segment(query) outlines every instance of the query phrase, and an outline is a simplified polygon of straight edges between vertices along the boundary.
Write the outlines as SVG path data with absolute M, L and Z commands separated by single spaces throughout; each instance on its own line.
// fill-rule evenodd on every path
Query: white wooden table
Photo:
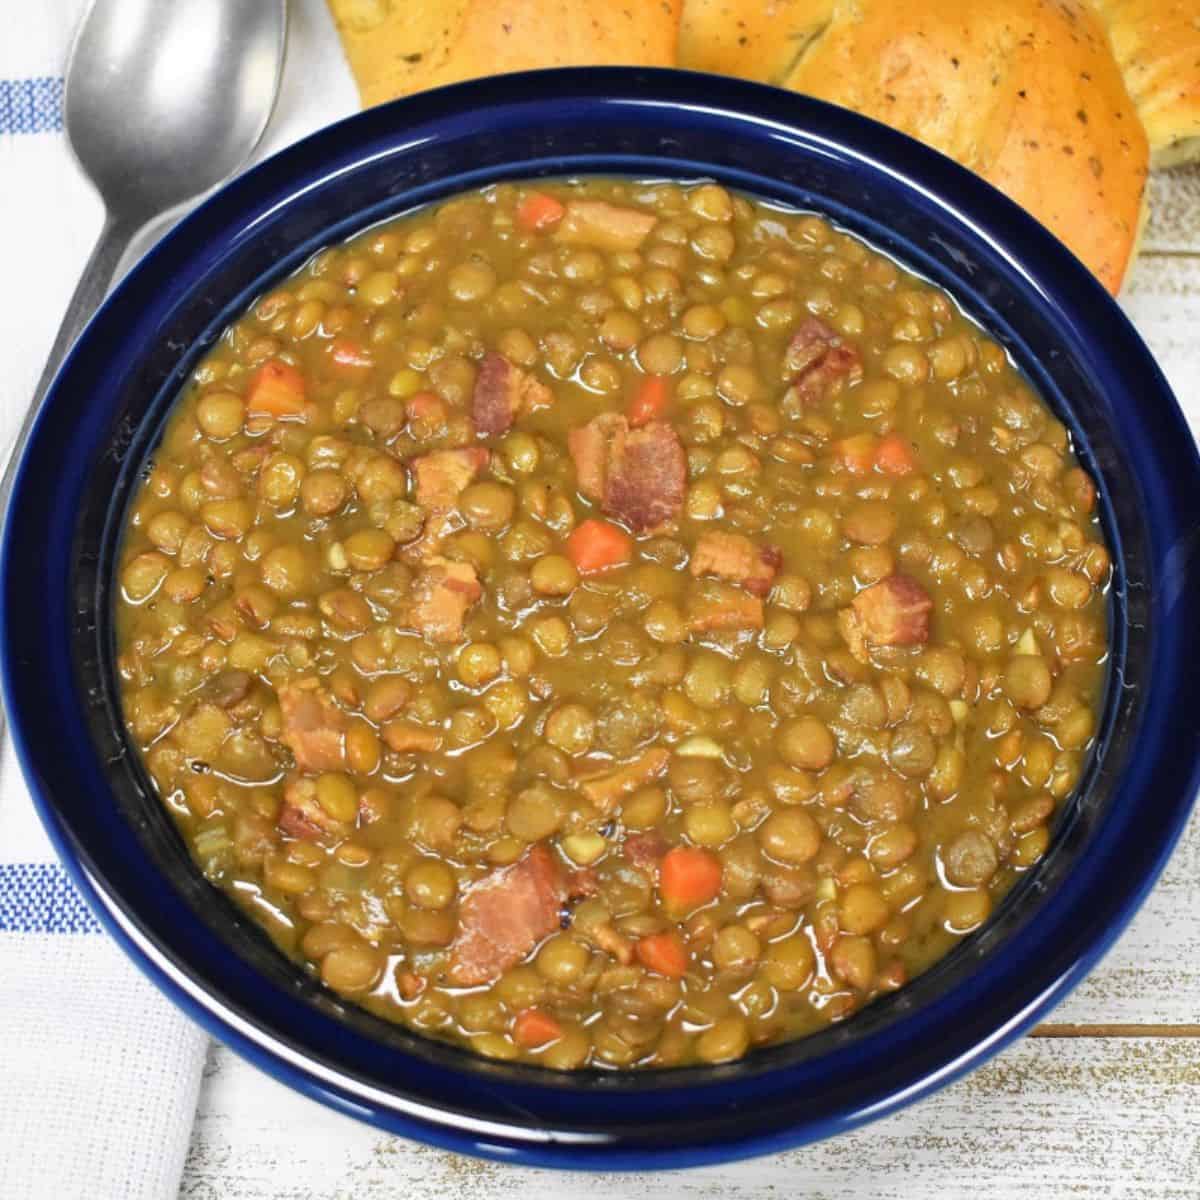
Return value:
M 180 1195 L 191 1200 L 382 1200 L 400 1196 L 431 1200 L 572 1200 L 595 1194 L 653 1200 L 681 1197 L 909 1200 L 974 1196 L 1020 1200 L 1200 1197 L 1200 824 L 1196 818 L 1141 914 L 1101 966 L 1038 1030 L 981 1069 L 920 1104 L 851 1134 L 811 1147 L 739 1164 L 655 1175 L 591 1176 L 495 1165 L 435 1150 L 378 1132 L 299 1097 L 217 1045 L 210 1055 Z M 1123 303 L 1171 380 L 1196 433 L 1200 433 L 1200 170 L 1191 167 L 1153 179 L 1153 217 Z

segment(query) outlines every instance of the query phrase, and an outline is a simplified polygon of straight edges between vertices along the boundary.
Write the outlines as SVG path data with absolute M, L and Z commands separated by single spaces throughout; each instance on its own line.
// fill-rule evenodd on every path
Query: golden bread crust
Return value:
M 1049 226 L 1113 292 L 1118 290 L 1132 256 L 1148 167 L 1147 139 L 1094 13 L 1075 0 L 1009 0 L 1003 5 L 965 5 L 959 0 L 927 0 L 898 7 L 893 0 L 837 0 L 832 21 L 785 79 L 786 86 L 863 112 L 930 144 L 987 178 Z
M 1200 158 L 1200 0 L 1091 0 L 1108 30 L 1112 48 L 1149 139 L 1152 166 L 1168 166 Z
M 683 68 L 736 76 L 760 82 L 780 83 L 814 39 L 821 35 L 832 18 L 835 0 L 685 0 L 679 34 L 678 65 Z
M 682 0 L 650 0 L 615 4 L 608 0 L 423 0 L 328 0 L 365 107 L 419 91 L 476 77 L 544 67 L 615 64 L 672 66 L 676 64 L 678 27 Z

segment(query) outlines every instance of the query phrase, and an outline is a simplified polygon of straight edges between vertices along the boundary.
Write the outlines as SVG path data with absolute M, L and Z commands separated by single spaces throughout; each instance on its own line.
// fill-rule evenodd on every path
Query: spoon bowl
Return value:
M 274 104 L 283 58 L 286 17 L 283 0 L 95 0 L 84 16 L 73 45 L 65 84 L 64 121 L 68 141 L 79 163 L 103 197 L 110 217 L 137 226 L 216 186 L 244 163 L 264 132 Z

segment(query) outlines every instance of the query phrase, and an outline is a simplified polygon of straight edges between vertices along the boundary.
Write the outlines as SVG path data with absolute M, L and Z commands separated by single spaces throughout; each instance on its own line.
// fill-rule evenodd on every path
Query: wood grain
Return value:
M 1200 819 L 1194 814 L 1160 880 L 1136 917 L 1106 958 L 1055 1011 L 1049 1021 L 1070 1024 L 1148 1024 L 1189 1025 L 1200 1022 Z
M 1151 174 L 1149 189 L 1149 218 L 1143 234 L 1142 253 L 1156 254 L 1176 252 L 1200 253 L 1200 161 L 1191 165 Z
M 1194 1199 L 1200 1174 L 1200 1042 L 1152 1038 L 1090 1039 L 1030 1039 L 1017 1043 L 989 1064 L 915 1106 L 833 1141 L 748 1162 L 681 1172 L 622 1175 L 568 1174 L 478 1161 L 401 1140 L 327 1111 L 270 1080 L 222 1048 L 213 1053 L 205 1081 L 205 1094 L 179 1194 L 185 1200 L 310 1200 L 389 1200 L 404 1195 L 430 1200 L 574 1200 L 597 1195 L 655 1200 L 802 1197 L 806 1200 L 895 1200 L 975 1195 L 993 1200 L 1047 1200 L 1054 1197 L 1145 1200 Z
M 1197 229 L 1196 254 L 1165 253 L 1146 256 L 1139 261 L 1121 300 L 1122 306 L 1158 360 L 1191 424 L 1193 433 L 1200 436 L 1200 233 Z
M 1038 1038 L 1200 1038 L 1200 1025 L 1128 1024 L 1074 1024 L 1050 1023 L 1035 1027 L 1028 1036 Z

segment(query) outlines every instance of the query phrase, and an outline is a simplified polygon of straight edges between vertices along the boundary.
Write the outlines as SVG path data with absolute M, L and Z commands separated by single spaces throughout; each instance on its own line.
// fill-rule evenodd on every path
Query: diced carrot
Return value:
M 370 353 L 361 343 L 349 338 L 340 337 L 333 340 L 330 346 L 330 357 L 335 367 L 345 371 L 353 371 L 371 368 L 374 361 Z
M 512 1031 L 513 1038 L 520 1045 L 529 1049 L 539 1048 L 562 1037 L 562 1027 L 554 1017 L 536 1008 L 528 1008 L 518 1013 L 514 1020 Z
M 635 954 L 640 963 L 653 972 L 671 978 L 680 978 L 686 973 L 688 962 L 686 949 L 679 935 L 673 931 L 665 931 L 643 937 L 636 943 Z
M 873 434 L 858 434 L 833 442 L 831 449 L 835 461 L 841 464 L 849 473 L 859 475 L 868 474 L 875 465 L 878 440 Z
M 630 426 L 639 427 L 663 416 L 669 404 L 669 396 L 666 377 L 659 375 L 649 375 L 643 380 L 629 406 L 627 416 Z
M 261 366 L 252 378 L 247 393 L 247 411 L 251 416 L 294 417 L 303 414 L 305 408 L 306 390 L 304 377 L 298 369 L 279 359 L 270 359 Z
M 719 893 L 724 875 L 720 860 L 711 852 L 700 848 L 680 846 L 672 849 L 664 856 L 660 865 L 659 891 L 666 904 L 675 910 L 687 911 L 709 902 Z
M 894 476 L 907 476 L 917 469 L 916 459 L 911 443 L 900 434 L 891 433 L 881 439 L 875 453 L 875 464 L 882 473 Z
M 517 223 L 528 232 L 543 232 L 557 225 L 565 213 L 565 206 L 554 197 L 540 192 L 531 192 L 520 202 L 517 212 Z
M 630 562 L 633 550 L 633 540 L 628 533 L 615 524 L 600 519 L 587 519 L 574 529 L 567 541 L 567 550 L 569 558 L 581 574 L 587 575 Z

